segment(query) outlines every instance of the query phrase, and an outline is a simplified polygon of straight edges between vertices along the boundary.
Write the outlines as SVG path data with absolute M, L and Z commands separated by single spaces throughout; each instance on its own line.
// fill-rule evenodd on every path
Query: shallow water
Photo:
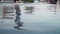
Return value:
M 13 27 L 17 25 L 14 23 L 14 19 L 2 19 L 0 22 L 0 34 L 7 34 L 7 33 L 10 34 L 18 34 L 16 33 L 21 34 L 60 34 L 60 9 L 58 4 L 55 10 L 55 6 L 54 8 L 55 5 L 44 3 L 37 3 L 39 4 L 35 3 L 31 3 L 33 4 L 29 3 L 30 4 L 27 3 L 23 4 L 25 3 L 22 3 L 18 5 L 20 5 L 21 13 L 21 17 L 20 15 L 21 21 L 22 22 L 24 22 L 24 24 L 23 28 L 27 30 L 27 31 L 18 30 L 13 28 Z M 33 7 L 32 12 L 30 9 L 26 10 L 25 11 L 26 7 L 30 7 L 28 8 Z M 7 4 L 7 6 L 8 6 L 8 5 Z M 14 11 L 15 11 L 15 10 L 14 9 Z M 14 18 L 15 18 L 15 17 L 14 16 Z M 4 32 L 5 33 L 3 33 L 3 32 Z

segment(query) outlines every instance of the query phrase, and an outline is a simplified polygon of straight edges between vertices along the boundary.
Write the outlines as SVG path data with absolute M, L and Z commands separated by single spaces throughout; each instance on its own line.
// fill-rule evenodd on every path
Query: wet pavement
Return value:
M 49 4 L 45 3 L 31 3 L 33 4 L 29 3 L 22 3 L 18 5 L 20 5 L 21 13 L 21 17 L 20 15 L 21 20 L 19 21 L 24 22 L 24 26 L 21 28 L 26 29 L 26 31 L 22 30 L 13 29 L 15 28 L 13 27 L 17 25 L 14 23 L 14 21 L 16 19 L 0 19 L 0 34 L 60 34 L 60 6 L 58 5 Z M 55 7 L 56 5 L 56 9 Z M 32 8 L 32 9 L 31 10 L 31 8 Z M 14 16 L 14 18 L 15 18 L 15 17 Z

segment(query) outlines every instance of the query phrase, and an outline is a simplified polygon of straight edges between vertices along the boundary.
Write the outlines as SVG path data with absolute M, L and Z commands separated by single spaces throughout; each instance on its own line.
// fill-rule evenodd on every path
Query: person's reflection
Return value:
M 34 7 L 27 7 L 25 8 L 26 12 L 24 13 L 28 14 L 32 14 L 34 11 Z
M 53 10 L 55 11 L 53 11 L 56 16 L 56 12 L 57 2 L 59 0 L 49 0 L 49 1 L 51 5 L 50 7 L 52 8 L 50 9 L 55 8 Z
M 14 1 L 15 2 L 14 7 L 15 5 L 16 15 L 15 24 L 16 22 L 17 26 L 13 27 L 18 29 L 23 26 L 23 22 L 20 21 L 20 19 L 21 13 L 19 12 L 21 12 L 18 4 Z
M 56 8 L 57 6 L 55 4 L 54 8 L 55 6 L 54 11 L 55 16 L 56 15 L 56 11 L 57 13 Z
M 54 12 L 54 15 L 56 15 L 56 11 L 57 13 L 56 8 L 58 6 L 54 5 L 51 5 L 49 9 L 49 10 L 53 10 L 50 12 Z
M 3 6 L 3 18 L 5 18 L 7 10 L 7 7 Z

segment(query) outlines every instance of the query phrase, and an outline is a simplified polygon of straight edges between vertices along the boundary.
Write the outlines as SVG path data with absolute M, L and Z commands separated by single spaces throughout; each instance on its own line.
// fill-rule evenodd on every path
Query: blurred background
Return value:
M 16 11 L 14 7 L 15 7 L 13 3 L 14 0 L 0 0 L 0 34 L 60 34 L 60 0 L 19 0 L 19 3 L 18 4 L 21 12 L 20 13 L 20 22 L 24 22 L 23 27 L 20 28 L 27 30 L 26 31 L 17 29 L 14 29 L 14 26 L 16 26 L 15 20 L 16 18 Z

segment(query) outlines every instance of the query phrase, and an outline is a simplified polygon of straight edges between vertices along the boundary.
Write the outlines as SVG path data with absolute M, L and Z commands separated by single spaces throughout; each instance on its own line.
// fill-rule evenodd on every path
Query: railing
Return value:
M 5 19 L 12 19 L 14 15 L 14 8 L 13 8 L 13 5 L 11 5 L 8 3 L 8 4 L 5 4 L 3 3 L 3 5 L 0 5 L 0 15 L 2 16 L 2 18 L 5 18 Z M 1 12 L 2 12 L 2 15 L 1 15 Z M 8 5 L 9 4 L 9 5 Z

